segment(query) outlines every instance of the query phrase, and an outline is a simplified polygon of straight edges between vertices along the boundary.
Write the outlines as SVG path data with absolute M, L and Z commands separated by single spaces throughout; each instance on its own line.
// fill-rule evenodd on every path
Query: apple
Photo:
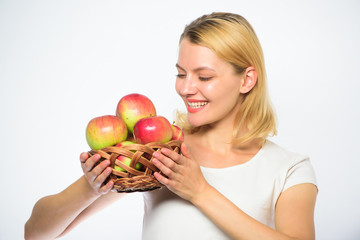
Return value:
M 172 139 L 170 140 L 177 140 L 184 141 L 184 134 L 181 128 L 174 124 L 174 123 L 171 125 L 172 129 Z
M 129 133 L 133 133 L 133 129 L 136 122 L 142 118 L 150 117 L 152 116 L 156 116 L 156 110 L 154 105 L 151 100 L 147 97 L 143 95 L 134 93 L 123 96 L 119 101 L 116 110 L 116 115 L 122 118 L 126 125 L 128 129 Z
M 131 160 L 132 159 L 121 155 L 117 158 L 117 159 L 127 166 L 130 166 Z M 115 170 L 123 172 L 127 172 L 126 170 L 116 165 L 114 167 Z M 141 170 L 143 165 L 142 164 L 138 162 L 137 164 L 136 162 L 135 169 L 137 170 Z
M 123 141 L 115 145 L 115 147 L 122 147 L 127 145 L 136 144 L 134 142 L 130 141 Z
M 153 117 L 143 118 L 139 120 L 138 121 L 135 125 L 133 131 L 134 137 L 136 142 L 141 144 L 145 144 L 151 142 L 162 142 L 164 143 L 170 141 L 172 137 L 172 130 L 170 122 L 164 117 L 160 116 L 155 116 Z
M 106 115 L 104 116 L 96 117 L 90 120 L 87 126 L 86 131 L 86 138 L 87 142 L 91 149 L 98 150 L 104 147 L 112 146 L 118 143 L 123 141 L 127 138 L 128 132 L 127 128 L 125 124 L 122 119 L 116 116 L 112 115 Z

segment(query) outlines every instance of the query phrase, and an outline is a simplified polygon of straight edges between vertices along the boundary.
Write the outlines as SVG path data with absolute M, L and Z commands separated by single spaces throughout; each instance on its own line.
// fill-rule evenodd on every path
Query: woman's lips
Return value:
M 207 101 L 191 100 L 187 100 L 187 108 L 188 112 L 193 113 L 199 112 L 200 111 L 205 108 L 205 107 L 208 103 Z

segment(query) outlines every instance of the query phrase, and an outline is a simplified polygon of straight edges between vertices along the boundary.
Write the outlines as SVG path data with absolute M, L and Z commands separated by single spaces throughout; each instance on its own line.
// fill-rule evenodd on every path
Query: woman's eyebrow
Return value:
M 176 68 L 177 68 L 185 72 L 185 71 L 177 62 L 176 64 Z
M 203 70 L 209 70 L 215 72 L 216 72 L 215 70 L 209 67 L 203 66 L 204 67 L 199 67 L 193 70 L 195 71 L 195 72 Z M 184 68 L 183 68 L 178 64 L 176 64 L 176 67 L 181 70 L 185 72 L 186 72 Z

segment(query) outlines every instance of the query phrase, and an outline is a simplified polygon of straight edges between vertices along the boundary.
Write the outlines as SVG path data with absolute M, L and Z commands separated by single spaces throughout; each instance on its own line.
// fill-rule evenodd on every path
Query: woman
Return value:
M 143 234 L 144 239 L 315 239 L 313 216 L 317 191 L 314 173 L 307 157 L 286 151 L 265 138 L 272 134 L 276 134 L 275 118 L 267 95 L 264 62 L 261 47 L 254 31 L 249 23 L 239 15 L 227 13 L 214 13 L 199 18 L 186 27 L 181 37 L 177 71 L 176 90 L 183 100 L 188 110 L 184 124 L 185 140 L 181 148 L 182 155 L 163 150 L 154 154 L 154 163 L 166 176 L 155 173 L 155 177 L 167 187 L 162 189 L 144 193 L 145 210 Z M 70 230 L 86 217 L 122 197 L 124 195 L 110 192 L 113 182 L 104 185 L 104 181 L 110 174 L 109 162 L 105 161 L 94 167 L 100 156 L 89 157 L 84 152 L 80 157 L 84 176 L 61 193 L 41 199 L 35 206 L 31 217 L 26 225 L 25 238 L 47 239 L 60 236 Z

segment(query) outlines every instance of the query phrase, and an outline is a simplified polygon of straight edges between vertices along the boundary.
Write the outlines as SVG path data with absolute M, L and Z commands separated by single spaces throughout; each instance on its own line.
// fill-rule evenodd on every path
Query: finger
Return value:
M 181 155 L 171 150 L 166 148 L 163 148 L 160 150 L 162 154 L 163 154 L 169 158 L 171 159 L 178 164 L 182 164 L 183 162 L 181 158 Z
M 175 171 L 176 169 L 176 163 L 171 159 L 164 155 L 160 152 L 156 152 L 153 154 L 154 158 L 155 158 L 160 161 L 167 167 Z
M 159 159 L 155 158 L 153 158 L 153 161 L 152 161 L 155 166 L 164 174 L 169 177 L 171 177 L 173 173 L 173 171 L 162 163 Z
M 89 178 L 89 181 L 94 182 L 105 170 L 110 164 L 110 161 L 108 160 L 104 160 L 99 164 L 92 170 L 87 174 Z M 98 183 L 100 182 L 98 181 L 97 181 Z M 100 186 L 102 183 L 101 181 L 101 183 Z
M 99 154 L 96 154 L 86 160 L 85 162 L 82 162 L 82 168 L 85 174 L 86 171 L 87 172 L 91 171 L 91 168 L 92 170 L 94 166 L 100 159 L 101 158 Z
M 108 178 L 112 171 L 112 168 L 110 167 L 105 167 L 105 169 L 98 175 L 96 177 L 94 181 L 94 186 L 98 188 L 100 188 L 104 183 L 107 178 Z
M 109 192 L 112 188 L 114 184 L 114 183 L 113 181 L 109 181 L 108 183 L 102 186 L 99 190 L 99 191 L 101 194 L 105 194 Z
M 83 163 L 87 160 L 89 156 L 88 157 L 88 153 L 84 152 L 80 154 L 80 161 Z
M 159 173 L 157 171 L 156 173 L 155 171 L 154 176 L 158 181 L 166 186 L 168 186 L 170 182 L 170 180 Z
M 181 146 L 181 152 L 183 155 L 184 156 L 190 159 L 192 158 L 190 153 L 186 145 L 184 144 L 186 143 L 182 143 Z

